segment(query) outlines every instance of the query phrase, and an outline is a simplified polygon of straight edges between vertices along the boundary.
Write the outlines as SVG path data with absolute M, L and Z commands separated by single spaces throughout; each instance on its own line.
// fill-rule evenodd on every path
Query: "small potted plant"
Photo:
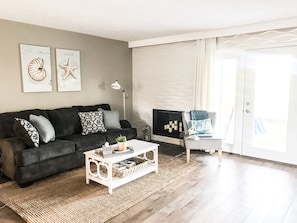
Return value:
M 121 135 L 119 136 L 115 139 L 118 145 L 118 149 L 119 151 L 123 151 L 127 149 L 127 140 L 126 136 L 123 136 Z

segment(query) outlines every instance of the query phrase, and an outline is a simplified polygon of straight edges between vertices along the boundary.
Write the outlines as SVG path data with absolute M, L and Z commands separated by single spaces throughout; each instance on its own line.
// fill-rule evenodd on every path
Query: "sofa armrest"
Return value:
M 127 120 L 120 120 L 121 129 L 122 128 L 131 128 L 132 127 L 129 121 Z
M 15 154 L 18 152 L 23 150 L 27 148 L 27 145 L 22 141 L 18 138 L 8 138 L 4 139 L 1 139 L 0 142 L 0 151 L 2 158 L 2 170 L 4 175 L 11 179 L 15 179 L 16 166 L 15 159 Z

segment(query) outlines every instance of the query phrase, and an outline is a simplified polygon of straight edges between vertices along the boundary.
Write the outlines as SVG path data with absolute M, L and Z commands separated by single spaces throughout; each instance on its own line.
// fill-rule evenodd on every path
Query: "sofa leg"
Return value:
M 32 182 L 28 182 L 26 183 L 20 183 L 22 184 L 18 183 L 18 185 L 22 188 L 24 188 L 32 185 Z

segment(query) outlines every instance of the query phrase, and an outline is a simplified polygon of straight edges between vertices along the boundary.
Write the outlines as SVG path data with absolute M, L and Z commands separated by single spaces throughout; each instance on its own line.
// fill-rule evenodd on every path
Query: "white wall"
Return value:
M 133 123 L 138 129 L 138 133 L 141 137 L 141 130 L 147 124 L 152 126 L 152 108 L 160 109 L 184 111 L 193 109 L 194 91 L 195 59 L 195 55 L 196 41 L 186 41 L 184 42 L 172 43 L 149 46 L 145 46 L 133 48 L 132 54 L 133 72 Z M 286 28 L 288 29 L 272 30 L 263 32 L 218 38 L 218 48 L 227 48 L 231 47 L 240 48 L 255 47 L 256 42 L 256 48 L 267 46 L 286 45 L 294 45 L 296 42 L 297 28 Z M 162 141 L 175 143 L 179 143 L 177 140 L 160 136 L 153 136 L 153 138 Z
M 196 41 L 188 41 L 190 42 L 185 42 L 144 47 L 134 48 L 132 52 L 133 70 L 133 125 L 137 127 L 139 136 L 142 136 L 142 128 L 146 125 L 150 125 L 152 128 L 152 109 L 159 109 L 181 111 L 193 109 L 194 95 L 195 56 L 196 52 Z M 153 139 L 163 141 L 174 143 L 180 143 L 177 139 L 170 138 L 159 136 L 153 136 Z

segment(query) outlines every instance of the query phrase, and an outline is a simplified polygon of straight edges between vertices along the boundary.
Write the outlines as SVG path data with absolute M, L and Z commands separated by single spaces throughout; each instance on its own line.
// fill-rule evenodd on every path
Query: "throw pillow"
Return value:
M 213 130 L 211 120 L 210 118 L 206 118 L 208 119 L 198 120 L 190 120 L 188 123 L 189 132 L 191 132 L 195 134 L 207 134 L 212 133 Z
M 207 119 L 208 117 L 208 112 L 204 110 L 191 110 L 190 112 L 190 116 L 191 120 L 200 120 Z
M 99 108 L 98 111 L 102 111 L 103 113 L 103 117 L 104 125 L 106 129 L 121 129 L 120 121 L 119 117 L 119 113 L 118 111 L 104 110 Z
M 24 119 L 19 118 L 15 118 L 14 121 L 13 128 L 16 135 L 17 136 L 22 140 L 30 147 L 39 147 L 39 134 L 36 128 L 28 121 Z
M 48 119 L 41 115 L 37 116 L 37 115 L 30 114 L 29 117 L 30 122 L 35 126 L 39 133 L 41 141 L 45 143 L 47 143 L 55 140 L 55 132 L 54 128 L 51 123 Z
M 106 130 L 103 121 L 103 112 L 101 111 L 94 111 L 92 112 L 79 112 L 78 114 L 80 118 L 81 122 L 82 130 L 82 135 L 86 135 L 90 133 L 96 133 L 101 131 L 102 132 L 106 132 Z

